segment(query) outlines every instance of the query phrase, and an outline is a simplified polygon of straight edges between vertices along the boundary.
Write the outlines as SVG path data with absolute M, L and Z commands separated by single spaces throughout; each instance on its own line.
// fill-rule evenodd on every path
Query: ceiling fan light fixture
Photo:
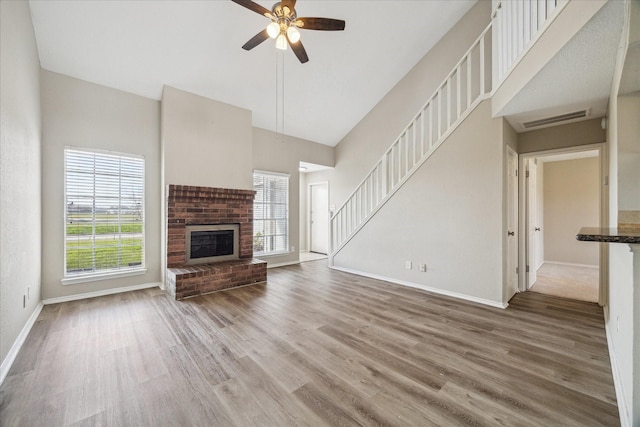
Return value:
M 288 38 L 291 43 L 297 43 L 300 39 L 300 33 L 296 27 L 294 26 L 289 26 L 286 31 L 287 35 Z
M 340 19 L 309 17 L 299 18 L 295 8 L 297 0 L 281 0 L 273 5 L 271 11 L 252 0 L 230 0 L 241 6 L 266 17 L 271 20 L 267 27 L 254 36 L 242 46 L 243 49 L 249 51 L 270 38 L 275 39 L 276 48 L 280 50 L 287 50 L 288 44 L 301 64 L 307 63 L 309 59 L 300 37 L 299 29 L 329 31 L 341 31 L 345 29 L 345 21 Z
M 282 50 L 287 50 L 287 40 L 284 34 L 281 34 L 277 37 L 276 42 L 276 48 Z
M 275 39 L 280 33 L 280 27 L 278 23 L 276 22 L 271 22 L 267 27 L 267 32 L 270 38 Z

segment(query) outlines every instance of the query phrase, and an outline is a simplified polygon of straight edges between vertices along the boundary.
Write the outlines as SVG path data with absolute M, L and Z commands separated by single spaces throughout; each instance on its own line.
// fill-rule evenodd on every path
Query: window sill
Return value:
M 105 280 L 113 279 L 131 276 L 141 275 L 147 272 L 147 268 L 139 268 L 137 269 L 132 269 L 124 271 L 97 273 L 86 275 L 71 276 L 61 279 L 62 285 L 69 285 Z

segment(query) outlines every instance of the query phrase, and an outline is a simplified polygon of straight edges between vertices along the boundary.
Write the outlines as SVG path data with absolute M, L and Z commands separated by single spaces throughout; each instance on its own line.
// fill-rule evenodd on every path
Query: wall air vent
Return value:
M 590 114 L 590 108 L 585 109 L 573 112 L 545 118 L 521 123 L 522 127 L 525 129 L 529 129 L 567 122 L 582 118 L 588 117 Z

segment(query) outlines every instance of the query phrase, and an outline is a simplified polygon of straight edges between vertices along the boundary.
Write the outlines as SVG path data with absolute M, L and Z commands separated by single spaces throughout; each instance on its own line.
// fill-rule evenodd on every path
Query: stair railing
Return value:
M 433 94 L 391 145 L 372 169 L 345 201 L 333 214 L 330 221 L 330 262 L 333 266 L 333 258 L 348 242 L 432 154 L 464 119 L 491 91 L 491 24 L 489 24 Z
M 499 0 L 493 3 L 492 19 L 493 31 L 493 74 L 494 88 L 498 86 L 516 66 L 518 62 L 568 3 L 569 0 Z

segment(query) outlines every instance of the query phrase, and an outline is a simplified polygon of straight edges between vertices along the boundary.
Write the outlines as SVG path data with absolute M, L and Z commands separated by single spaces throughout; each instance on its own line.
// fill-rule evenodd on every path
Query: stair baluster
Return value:
M 438 147 L 479 103 L 486 98 L 491 89 L 490 74 L 485 73 L 485 66 L 489 63 L 485 53 L 491 52 L 490 24 L 476 40 L 434 93 L 400 134 L 368 174 L 338 209 L 334 213 L 330 221 L 330 262 L 333 266 L 333 258 L 347 243 L 434 152 Z

